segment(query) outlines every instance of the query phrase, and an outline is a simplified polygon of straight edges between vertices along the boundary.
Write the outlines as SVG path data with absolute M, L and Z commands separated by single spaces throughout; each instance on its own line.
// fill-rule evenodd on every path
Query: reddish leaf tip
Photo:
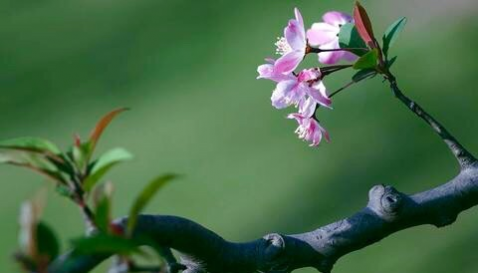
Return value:
M 353 13 L 353 15 L 355 22 L 356 27 L 359 34 L 366 44 L 368 44 L 371 48 L 375 48 L 376 47 L 374 35 L 372 25 L 369 17 L 365 9 L 360 3 L 359 1 L 356 1 Z
M 81 145 L 81 139 L 78 133 L 74 134 L 74 144 L 76 147 L 80 147 Z
M 88 142 L 88 150 L 86 158 L 89 160 L 94 150 L 97 143 L 103 132 L 113 119 L 119 114 L 125 111 L 127 111 L 131 109 L 127 107 L 121 107 L 123 108 L 118 108 L 108 113 L 101 118 L 98 122 L 95 127 L 92 131 Z
M 91 131 L 90 140 L 94 143 L 96 143 L 104 130 L 115 117 L 122 112 L 130 110 L 130 108 L 124 107 L 123 108 L 119 108 L 114 110 L 103 116 L 97 124 L 92 132 Z

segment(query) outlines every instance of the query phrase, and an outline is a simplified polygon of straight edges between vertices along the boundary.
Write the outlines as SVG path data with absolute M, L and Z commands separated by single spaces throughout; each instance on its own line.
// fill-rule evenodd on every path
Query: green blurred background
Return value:
M 101 141 L 100 150 L 121 146 L 135 154 L 135 160 L 116 169 L 109 176 L 116 186 L 115 216 L 124 215 L 134 197 L 149 180 L 160 173 L 173 172 L 184 174 L 184 178 L 166 187 L 148 208 L 149 213 L 172 214 L 190 218 L 234 241 L 251 240 L 270 232 L 293 233 L 307 231 L 349 215 L 365 205 L 369 188 L 378 183 L 392 184 L 408 194 L 441 184 L 456 174 L 457 168 L 452 157 L 438 137 L 394 99 L 386 85 L 378 78 L 353 87 L 335 98 L 333 111 L 321 110 L 321 120 L 331 134 L 332 142 L 314 150 L 297 139 L 293 132 L 295 123 L 284 118 L 288 111 L 277 111 L 270 106 L 271 82 L 255 80 L 257 65 L 276 50 L 273 45 L 296 6 L 300 8 L 308 25 L 319 20 L 322 13 L 331 9 L 351 11 L 353 1 L 305 1 L 83 0 L 1 0 L 0 5 L 0 139 L 27 135 L 45 137 L 66 147 L 77 132 L 85 137 L 100 116 L 118 106 L 130 106 L 133 110 L 119 117 L 108 130 Z M 476 84 L 478 29 L 476 0 L 372 1 L 363 1 L 374 21 L 376 32 L 381 32 L 398 17 L 407 16 L 410 23 L 392 51 L 400 57 L 393 69 L 404 91 L 423 105 L 442 122 L 472 151 L 478 154 L 478 123 L 473 117 L 478 114 Z M 432 227 L 420 227 L 398 233 L 379 243 L 340 259 L 334 271 L 338 273 L 369 273 L 478 272 L 478 209 L 462 213 L 456 225 L 438 230 Z M 17 217 L 20 204 L 47 182 L 26 170 L 0 165 L 1 197 L 0 272 L 12 272 L 16 270 L 9 256 L 16 249 Z M 67 246 L 68 238 L 82 234 L 83 226 L 77 210 L 69 201 L 54 194 L 51 185 L 45 219 L 54 226 Z M 330 90 L 338 88 L 351 76 L 350 71 L 325 80 Z M 308 268 L 296 272 L 315 272 Z

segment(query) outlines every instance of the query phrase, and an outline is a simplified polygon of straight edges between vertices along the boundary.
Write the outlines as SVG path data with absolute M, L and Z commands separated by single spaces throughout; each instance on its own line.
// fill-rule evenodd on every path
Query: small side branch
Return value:
M 385 78 L 389 81 L 391 89 L 396 97 L 415 114 L 422 119 L 439 135 L 449 148 L 457 160 L 461 168 L 465 169 L 471 166 L 477 162 L 477 159 L 461 144 L 457 140 L 446 128 L 430 115 L 419 105 L 403 94 L 403 93 L 398 86 L 396 79 L 390 72 L 385 72 Z

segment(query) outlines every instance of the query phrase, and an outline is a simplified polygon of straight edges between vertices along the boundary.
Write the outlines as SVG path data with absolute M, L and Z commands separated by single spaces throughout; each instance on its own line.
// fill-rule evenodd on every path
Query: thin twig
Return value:
M 419 105 L 415 102 L 403 94 L 403 93 L 398 86 L 396 79 L 390 71 L 386 71 L 384 77 L 389 81 L 391 89 L 396 97 L 409 109 L 415 114 L 427 123 L 432 129 L 435 132 L 439 135 L 449 148 L 457 160 L 461 168 L 464 169 L 468 168 L 478 161 L 467 149 L 465 149 L 462 145 L 445 127 L 429 114 Z

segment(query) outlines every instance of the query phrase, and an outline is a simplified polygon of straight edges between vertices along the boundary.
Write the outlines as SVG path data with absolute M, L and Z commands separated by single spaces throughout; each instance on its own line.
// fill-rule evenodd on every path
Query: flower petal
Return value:
M 327 97 L 325 85 L 320 81 L 311 87 L 310 87 L 306 90 L 308 95 L 315 100 L 315 102 L 319 104 L 328 108 L 331 108 L 331 104 L 332 102 L 328 96 Z
M 329 99 L 329 97 L 327 93 L 327 90 L 323 82 L 324 81 L 320 81 L 316 82 L 313 86 L 312 85 L 313 89 L 318 90 L 321 95 L 326 98 Z
M 323 15 L 323 21 L 329 24 L 334 26 L 339 27 L 344 24 L 353 22 L 353 19 L 349 14 L 341 12 L 335 11 L 331 11 L 326 13 Z
M 284 33 L 286 40 L 290 47 L 294 50 L 303 50 L 305 51 L 306 44 L 305 31 L 304 29 L 300 29 L 298 22 L 295 20 L 290 20 L 288 26 L 285 28 Z
M 309 44 L 314 46 L 321 45 L 328 43 L 330 43 L 332 40 L 337 39 L 337 34 L 338 34 L 340 30 L 338 27 L 325 23 L 320 22 L 322 23 L 314 23 L 311 28 L 307 31 L 307 37 Z
M 286 81 L 282 81 L 278 83 L 272 95 L 271 100 L 273 106 L 278 109 L 282 109 L 287 107 L 290 106 L 291 102 L 290 98 L 291 96 L 291 92 L 293 92 L 297 85 L 297 82 L 293 80 L 288 80 Z
M 258 66 L 257 71 L 259 75 L 258 75 L 257 79 L 266 79 L 278 82 L 286 80 L 291 80 L 296 78 L 294 75 L 290 74 L 283 74 L 276 71 L 274 64 L 275 64 L 275 60 L 267 57 L 266 62 L 269 62 L 268 63 Z
M 290 119 L 294 119 L 300 124 L 304 118 L 302 115 L 303 114 L 297 113 L 292 113 L 288 115 L 287 118 Z
M 259 75 L 258 75 L 257 79 L 270 79 L 273 73 L 274 69 L 274 65 L 272 64 L 264 64 L 259 66 L 258 65 L 257 71 Z
M 319 79 L 321 77 L 321 73 L 319 69 L 304 69 L 298 74 L 297 79 L 300 82 L 307 82 L 313 80 Z
M 298 8 L 296 7 L 294 10 L 296 20 L 298 21 L 299 25 L 302 29 L 305 29 L 304 24 L 303 18 Z
M 298 66 L 303 59 L 305 55 L 305 51 L 292 51 L 288 53 L 287 53 L 277 60 L 275 64 L 275 68 L 278 73 L 288 74 L 294 71 Z
M 317 104 L 315 100 L 312 98 L 310 97 L 306 99 L 301 101 L 301 102 L 299 105 L 299 114 L 304 117 L 307 118 L 309 118 L 313 116 L 315 112 Z
M 287 26 L 284 30 L 284 37 L 286 38 L 287 42 L 292 49 L 295 50 L 305 50 L 306 44 L 305 30 L 304 27 L 303 22 L 299 22 L 301 21 L 297 19 L 291 19 L 293 20 L 289 20 L 289 22 Z
M 318 146 L 320 143 L 324 135 L 325 136 L 327 140 L 329 137 L 327 131 L 320 125 L 318 121 L 314 119 L 310 119 L 309 129 L 310 133 L 309 138 L 309 142 L 311 142 L 311 146 Z
M 324 64 L 334 64 L 338 62 L 344 55 L 344 51 L 332 51 L 330 52 L 322 52 L 318 54 L 319 59 L 319 63 L 320 62 Z M 334 40 L 329 43 L 320 46 L 321 49 L 338 49 L 340 48 L 339 43 L 337 38 L 336 40 Z
M 351 62 L 356 60 L 358 57 L 358 56 L 350 52 L 346 51 L 345 51 L 342 58 L 346 60 Z

